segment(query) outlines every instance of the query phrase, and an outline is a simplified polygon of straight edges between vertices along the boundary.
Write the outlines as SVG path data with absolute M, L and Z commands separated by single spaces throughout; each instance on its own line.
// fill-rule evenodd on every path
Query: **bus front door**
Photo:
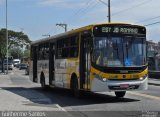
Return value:
M 80 88 L 83 89 L 84 89 L 88 90 L 89 88 L 90 81 L 89 78 L 90 62 L 90 48 L 89 44 L 90 38 L 83 36 L 81 36 L 80 52 Z

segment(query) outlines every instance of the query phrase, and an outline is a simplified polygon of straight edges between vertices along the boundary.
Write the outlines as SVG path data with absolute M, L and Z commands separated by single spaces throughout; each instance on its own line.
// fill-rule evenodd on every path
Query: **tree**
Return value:
M 15 54 L 14 49 L 19 48 L 20 48 L 25 45 L 26 46 L 30 45 L 31 42 L 27 35 L 22 32 L 17 32 L 12 30 L 8 30 L 8 49 L 10 53 L 11 51 L 13 55 L 14 52 Z M 0 30 L 0 58 L 2 62 L 2 66 L 3 65 L 3 61 L 6 55 L 7 46 L 6 45 L 6 29 L 4 28 Z
M 23 56 L 27 58 L 31 57 L 30 56 L 30 50 L 28 49 L 27 48 L 24 52 Z
M 10 48 L 19 46 L 24 45 L 32 43 L 31 42 L 28 37 L 27 35 L 22 32 L 17 32 L 10 30 L 8 30 L 8 49 L 10 49 Z M 6 28 L 5 30 L 4 28 L 0 30 L 1 34 L 5 37 L 6 33 Z
M 23 53 L 22 49 L 18 48 L 12 48 L 14 49 L 10 49 L 9 52 L 11 56 L 15 59 L 19 59 L 19 58 L 23 57 Z

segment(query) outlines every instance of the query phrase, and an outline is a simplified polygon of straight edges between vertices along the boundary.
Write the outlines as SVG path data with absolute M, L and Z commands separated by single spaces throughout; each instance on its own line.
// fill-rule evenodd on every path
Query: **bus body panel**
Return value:
M 67 75 L 66 72 L 66 60 L 64 59 L 57 59 L 59 60 L 55 60 L 55 86 L 58 87 L 64 87 L 64 82 L 67 77 L 65 76 Z
M 92 67 L 91 70 L 91 91 L 95 92 L 100 91 L 116 91 L 133 90 L 145 90 L 147 89 L 148 79 L 148 68 L 147 68 L 143 71 L 140 73 L 124 74 L 112 74 L 104 73 Z M 120 85 L 127 85 L 130 86 L 125 88 L 120 89 Z
M 114 81 L 106 79 L 107 80 L 105 80 L 97 78 L 94 78 L 91 82 L 91 91 L 94 92 L 112 91 L 129 91 L 134 90 L 134 91 L 138 90 L 136 91 L 147 90 L 148 88 L 148 76 L 146 76 L 142 81 L 138 80 L 113 80 Z M 121 87 L 121 85 L 129 85 L 126 87 Z
M 116 39 L 110 39 L 106 38 L 108 34 L 109 37 L 113 36 L 124 36 L 127 32 L 129 36 L 125 38 L 130 40 L 134 39 L 137 34 L 144 37 L 146 36 L 145 32 L 145 27 L 140 26 L 127 24 L 117 23 L 113 23 L 109 24 L 105 23 L 104 24 L 92 25 L 81 28 L 59 35 L 47 38 L 47 39 L 40 40 L 32 43 L 32 46 L 37 46 L 42 45 L 46 43 L 49 44 L 53 43 L 55 44 L 54 48 L 54 52 L 47 52 L 47 54 L 54 55 L 54 77 L 51 83 L 49 84 L 49 73 L 53 70 L 49 66 L 49 60 L 52 64 L 52 59 L 50 58 L 46 60 L 37 60 L 37 79 L 40 84 L 40 79 L 41 73 L 44 73 L 46 85 L 51 85 L 57 87 L 71 89 L 71 79 L 73 74 L 76 75 L 78 82 L 78 89 L 90 91 L 94 92 L 109 91 L 117 91 L 140 90 L 146 90 L 148 82 L 148 70 L 147 66 L 144 61 L 145 70 L 136 70 L 139 68 L 144 67 L 140 64 L 135 64 L 134 69 L 135 67 L 134 74 L 131 70 L 131 73 L 125 73 L 128 69 L 128 67 L 132 67 L 131 63 L 127 62 L 123 60 L 131 60 L 126 58 L 123 56 L 128 56 L 128 47 L 131 41 L 125 43 L 128 46 L 123 46 L 118 50 L 124 50 L 119 52 L 117 50 L 112 50 L 111 53 L 117 51 L 117 57 L 121 53 L 120 55 L 123 55 L 120 60 L 122 59 L 123 64 L 120 64 L 121 61 L 119 62 L 111 60 L 106 65 L 100 67 L 100 63 L 93 61 L 93 53 L 94 49 L 93 43 L 95 43 L 93 39 L 96 39 L 94 36 L 97 34 L 97 36 L 102 37 L 97 39 L 99 39 L 99 45 L 96 47 L 101 49 L 107 45 L 103 44 L 109 41 L 112 42 L 111 44 L 116 42 L 117 44 L 123 40 L 126 40 L 122 38 L 116 38 L 117 41 L 113 41 Z M 70 38 L 79 39 L 79 43 L 71 46 L 70 47 L 71 43 L 66 43 Z M 33 75 L 33 60 L 30 64 L 30 79 L 34 82 Z M 68 53 L 73 49 L 77 47 L 78 54 L 74 56 L 70 56 Z M 102 69 L 104 68 L 109 69 L 111 66 L 113 71 L 114 72 L 110 73 Z M 118 69 L 115 67 L 121 67 L 123 73 L 119 73 L 114 69 Z M 144 28 L 143 31 L 141 28 L 142 33 L 135 29 L 136 26 L 139 27 Z M 127 26 L 130 28 L 123 28 L 123 25 Z M 106 36 L 104 41 L 102 40 L 103 36 Z M 122 26 L 118 31 L 114 29 L 117 29 Z M 97 31 L 93 36 L 93 34 L 96 29 Z M 106 25 L 101 28 L 100 25 Z M 98 51 L 96 56 L 94 56 L 98 58 Z M 120 46 L 113 45 L 118 48 Z M 112 25 L 114 30 L 112 32 Z M 101 33 L 104 35 L 99 36 Z M 105 50 L 109 51 L 111 50 L 107 49 Z M 64 53 L 64 56 L 60 55 Z M 134 44 L 139 43 L 138 41 Z M 40 50 L 36 50 L 33 54 L 37 51 Z M 120 30 L 122 32 L 119 34 Z M 144 41 L 143 45 L 145 43 L 145 39 Z M 125 55 L 123 54 L 125 50 Z M 111 58 L 114 59 L 115 56 Z M 140 50 L 142 51 L 142 47 Z M 138 51 L 134 51 L 135 53 Z M 52 49 L 48 50 L 51 51 Z M 145 50 L 144 53 L 145 56 Z M 97 67 L 94 66 L 97 65 Z M 49 71 L 50 68 L 50 72 Z
M 78 74 L 79 69 L 79 65 L 76 65 L 80 63 L 77 63 L 77 60 L 79 59 L 76 58 L 72 59 L 56 59 L 55 62 L 55 86 L 58 87 L 66 88 L 70 88 L 70 82 L 72 74 L 74 73 L 78 76 L 76 77 L 79 77 L 79 72 Z
M 103 78 L 105 78 L 111 80 L 125 80 L 129 79 L 127 80 L 136 79 L 136 80 L 140 79 L 140 78 L 145 76 L 148 75 L 148 68 L 147 68 L 143 71 L 139 73 L 134 73 L 130 74 L 132 73 L 124 74 L 125 73 L 121 74 L 115 73 L 116 74 L 111 73 L 113 74 L 109 73 L 105 73 L 98 70 L 92 67 L 90 72 L 91 72 L 92 77 L 90 78 L 92 79 L 96 77 L 94 76 L 98 76 L 97 75 Z

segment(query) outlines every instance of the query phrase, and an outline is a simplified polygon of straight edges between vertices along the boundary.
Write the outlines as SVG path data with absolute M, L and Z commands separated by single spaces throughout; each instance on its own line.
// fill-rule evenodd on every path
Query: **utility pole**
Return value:
M 108 6 L 108 17 L 107 15 L 108 19 L 109 24 L 111 21 L 111 11 L 110 4 L 110 0 L 108 0 L 108 4 L 105 2 L 101 0 L 99 0 L 100 2 L 107 6 Z
M 111 13 L 110 4 L 110 0 L 108 0 L 108 21 L 110 24 L 111 20 Z
M 56 24 L 56 26 L 60 26 L 64 28 L 66 33 L 67 31 L 67 24 L 59 23 L 60 24 Z
M 7 70 L 6 74 L 8 74 L 8 9 L 7 0 L 6 1 L 6 52 L 7 66 Z

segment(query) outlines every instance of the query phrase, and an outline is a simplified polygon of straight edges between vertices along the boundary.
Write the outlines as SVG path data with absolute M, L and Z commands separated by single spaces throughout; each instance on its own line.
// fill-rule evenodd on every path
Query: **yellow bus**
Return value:
M 100 24 L 95 24 L 76 29 L 65 33 L 46 38 L 31 43 L 31 51 L 30 74 L 30 78 L 33 82 L 40 83 L 43 89 L 47 86 L 64 88 L 72 90 L 75 96 L 79 96 L 81 90 L 86 91 L 96 92 L 113 91 L 117 97 L 124 97 L 126 91 L 139 90 L 146 90 L 148 87 L 148 71 L 146 53 L 146 28 L 142 26 L 123 23 L 104 23 Z

